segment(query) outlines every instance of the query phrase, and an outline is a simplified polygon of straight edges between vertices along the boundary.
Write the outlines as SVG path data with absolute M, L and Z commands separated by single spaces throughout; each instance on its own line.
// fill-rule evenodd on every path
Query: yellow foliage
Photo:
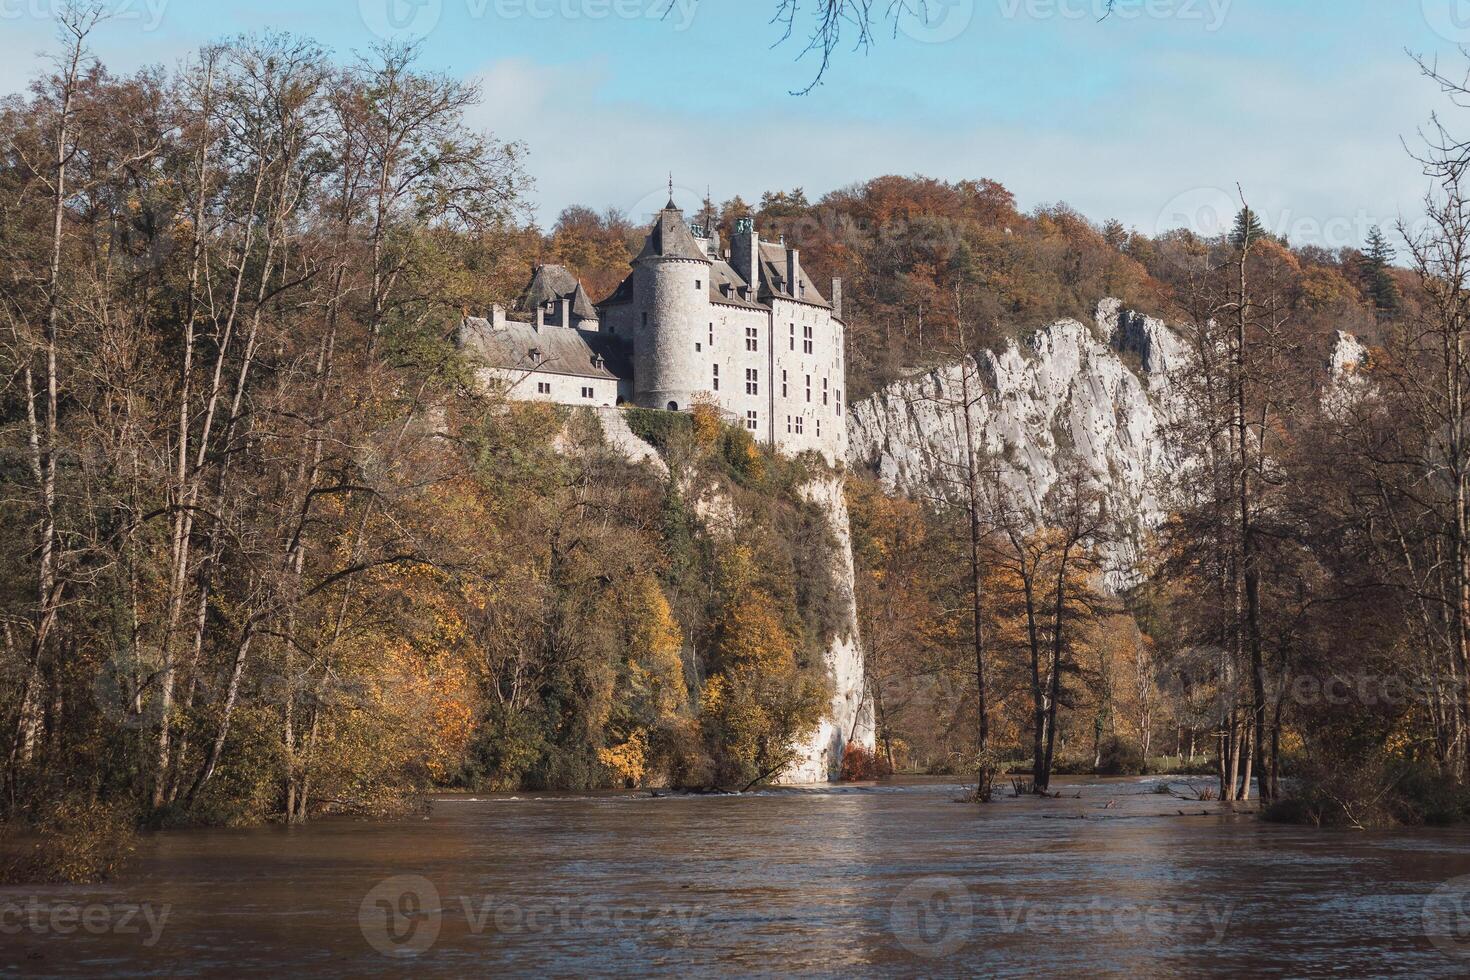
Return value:
M 713 402 L 697 400 L 691 411 L 695 442 L 701 450 L 708 451 L 718 443 L 723 430 L 723 425 L 719 409 Z
M 632 734 L 628 740 L 619 745 L 597 750 L 600 763 L 613 772 L 619 780 L 637 787 L 642 781 L 646 772 L 647 756 L 647 734 L 642 728 Z
M 779 674 L 795 669 L 795 650 L 791 636 L 774 610 L 772 601 L 759 592 L 748 592 L 737 597 L 725 610 L 719 624 L 719 650 L 724 663 L 734 666 L 749 666 L 769 674 Z

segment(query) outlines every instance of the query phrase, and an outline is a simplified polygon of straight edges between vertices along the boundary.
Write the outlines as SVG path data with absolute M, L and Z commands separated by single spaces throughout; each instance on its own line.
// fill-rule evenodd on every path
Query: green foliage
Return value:
M 1402 296 L 1392 273 L 1392 264 L 1395 257 L 1395 251 L 1378 226 L 1373 226 L 1360 261 L 1359 272 L 1364 289 L 1380 316 L 1391 317 L 1398 313 L 1402 304 Z
M 667 457 L 678 447 L 686 444 L 692 432 L 693 424 L 692 417 L 686 413 L 644 408 L 624 408 L 624 417 L 633 433 L 639 438 L 652 445 L 663 455 Z
M 1267 233 L 1255 212 L 1250 207 L 1243 207 L 1237 214 L 1230 236 L 1230 243 L 1237 248 L 1241 248 L 1248 243 L 1253 245 L 1262 241 L 1268 237 Z

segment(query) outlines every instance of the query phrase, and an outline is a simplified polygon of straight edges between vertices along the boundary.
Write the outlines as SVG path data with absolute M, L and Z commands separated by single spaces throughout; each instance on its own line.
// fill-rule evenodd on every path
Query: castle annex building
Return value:
M 722 248 L 717 229 L 689 223 L 672 200 L 657 216 L 628 275 L 610 296 L 594 305 L 579 282 L 563 266 L 541 265 L 511 314 L 496 306 L 489 319 L 469 317 L 461 325 L 460 344 L 483 360 L 486 379 L 502 386 L 513 397 L 574 405 L 607 406 L 622 404 L 684 412 L 701 400 L 713 403 L 761 440 L 791 454 L 814 449 L 833 461 L 846 456 L 841 280 L 833 280 L 829 301 L 801 268 L 799 250 L 759 239 L 752 218 L 739 219 L 728 248 Z

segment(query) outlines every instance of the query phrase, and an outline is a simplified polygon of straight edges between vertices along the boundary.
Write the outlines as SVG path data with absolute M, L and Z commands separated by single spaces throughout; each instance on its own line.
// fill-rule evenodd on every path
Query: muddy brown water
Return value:
M 429 817 L 392 822 L 327 821 L 304 827 L 174 832 L 148 836 L 127 874 L 107 885 L 0 888 L 0 973 L 23 976 L 273 975 L 394 976 L 689 974 L 1092 976 L 1470 976 L 1470 877 L 1470 831 L 1330 832 L 1265 824 L 1248 813 L 1152 792 L 1156 779 L 1065 779 L 1063 800 L 1005 799 L 984 808 L 953 803 L 957 786 L 926 782 L 773 791 L 736 797 L 439 797 Z M 1205 780 L 1172 780 L 1180 794 Z

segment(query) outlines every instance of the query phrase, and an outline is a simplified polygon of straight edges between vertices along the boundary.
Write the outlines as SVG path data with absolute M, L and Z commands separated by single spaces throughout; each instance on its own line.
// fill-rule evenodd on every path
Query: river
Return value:
M 1363 833 L 1270 825 L 1217 803 L 1182 800 L 1202 780 L 1174 780 L 1176 795 L 1156 793 L 1154 779 L 1063 779 L 1061 799 L 1005 798 L 983 808 L 955 803 L 957 786 L 929 782 L 782 790 L 731 797 L 548 796 L 436 798 L 430 816 L 392 822 L 324 821 L 303 827 L 169 832 L 147 836 L 126 874 L 104 885 L 0 888 L 0 970 L 9 976 L 241 975 L 450 976 L 514 973 L 558 975 L 703 973 L 1052 976 L 1462 976 L 1470 974 L 1470 877 L 1470 831 L 1458 829 Z

